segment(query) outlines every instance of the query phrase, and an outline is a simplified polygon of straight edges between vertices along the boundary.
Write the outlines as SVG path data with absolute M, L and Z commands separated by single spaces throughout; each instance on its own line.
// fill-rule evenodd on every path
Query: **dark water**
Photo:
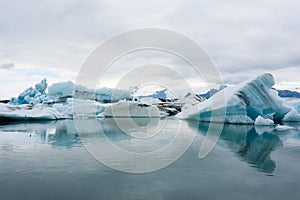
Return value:
M 271 128 L 261 127 L 230 125 L 225 126 L 218 142 L 210 154 L 203 159 L 198 159 L 199 149 L 206 134 L 208 124 L 167 119 L 160 122 L 168 121 L 164 131 L 158 138 L 142 142 L 127 134 L 121 132 L 111 119 L 102 119 L 100 120 L 82 120 L 79 125 L 86 129 L 87 134 L 83 135 L 78 134 L 73 121 L 68 120 L 51 122 L 29 123 L 12 123 L 0 125 L 0 199 L 6 200 L 13 199 L 44 199 L 158 199 L 265 199 L 299 199 L 300 193 L 300 124 L 290 124 L 294 130 L 277 132 Z M 168 144 L 169 140 L 175 136 L 178 124 L 182 123 L 182 131 L 187 134 L 196 131 L 197 133 L 193 143 L 183 155 L 171 165 L 155 172 L 143 174 L 133 174 L 117 171 L 102 164 L 91 155 L 85 148 L 86 143 L 93 142 L 97 137 L 97 131 L 93 131 L 93 126 L 96 123 L 105 130 L 105 134 L 113 143 L 129 151 L 140 152 L 150 152 L 157 148 Z M 129 163 L 128 158 L 125 157 L 119 160 L 119 166 Z M 156 159 L 168 159 L 168 155 L 160 155 Z M 143 126 L 143 119 L 138 122 Z

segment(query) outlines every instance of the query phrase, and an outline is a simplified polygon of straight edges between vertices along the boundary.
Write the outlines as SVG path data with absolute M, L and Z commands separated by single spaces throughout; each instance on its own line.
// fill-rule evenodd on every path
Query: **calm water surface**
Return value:
M 269 127 L 262 127 L 231 125 L 225 125 L 220 138 L 212 152 L 202 160 L 198 158 L 199 150 L 205 136 L 208 124 L 170 119 L 159 120 L 159 123 L 167 123 L 160 135 L 151 139 L 138 140 L 135 136 L 123 133 L 113 121 L 113 119 L 103 119 L 95 120 L 91 119 L 82 121 L 78 125 L 83 127 L 87 133 L 79 136 L 74 125 L 74 121 L 68 120 L 48 122 L 20 123 L 0 123 L 0 199 L 6 200 L 17 199 L 45 200 L 50 199 L 152 199 L 160 200 L 167 199 L 173 200 L 180 199 L 299 199 L 300 193 L 300 124 L 288 124 L 294 127 L 293 130 L 277 132 Z M 93 128 L 95 123 L 103 129 L 107 137 L 116 145 L 127 151 L 142 153 L 153 151 L 166 145 L 175 137 L 177 128 L 181 124 L 184 135 L 196 131 L 196 136 L 193 143 L 179 159 L 169 166 L 154 172 L 143 174 L 131 174 L 117 171 L 106 166 L 97 160 L 86 150 L 85 145 L 97 139 L 98 133 Z M 119 164 L 123 165 L 130 162 L 124 158 L 119 160 Z M 136 121 L 142 126 L 148 123 L 141 119 Z M 168 155 L 160 155 L 157 159 L 168 159 Z M 132 131 L 133 135 L 142 133 Z

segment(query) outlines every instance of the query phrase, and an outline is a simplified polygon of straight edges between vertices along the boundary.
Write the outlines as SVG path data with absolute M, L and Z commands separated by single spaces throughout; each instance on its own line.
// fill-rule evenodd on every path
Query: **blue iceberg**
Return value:
M 73 82 L 69 81 L 68 82 L 64 82 L 54 83 L 53 85 L 48 88 L 48 93 L 49 95 L 57 98 L 66 97 L 71 97 L 81 99 L 94 100 L 103 103 L 112 103 L 117 102 L 120 100 L 125 100 L 123 99 L 129 100 L 131 99 L 129 90 L 114 89 L 110 88 L 105 88 L 89 89 L 83 86 L 74 84 Z
M 249 124 L 253 124 L 258 116 L 275 121 L 283 121 L 285 115 L 294 109 L 278 96 L 278 92 L 270 88 L 275 84 L 272 74 L 266 73 L 246 81 L 234 87 L 225 89 L 217 93 L 209 99 L 196 105 L 183 110 L 183 111 L 179 117 L 186 119 L 193 119 L 203 121 L 224 122 L 228 123 Z M 215 102 L 220 104 L 212 108 L 212 106 Z M 293 121 L 293 118 L 289 118 L 290 121 Z M 223 104 L 219 102 L 224 102 Z
M 44 79 L 39 83 L 38 83 L 33 87 L 31 87 L 27 89 L 18 96 L 17 98 L 13 97 L 11 98 L 9 103 L 14 105 L 31 104 L 35 105 L 36 104 L 48 102 L 50 102 L 54 100 L 46 93 L 47 85 L 47 81 L 48 80 Z

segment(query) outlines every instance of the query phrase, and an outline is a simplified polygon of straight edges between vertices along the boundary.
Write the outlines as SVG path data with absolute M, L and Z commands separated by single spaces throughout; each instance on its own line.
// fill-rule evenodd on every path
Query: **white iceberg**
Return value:
M 136 102 L 122 100 L 117 103 L 109 105 L 102 113 L 97 116 L 100 117 L 138 117 L 145 118 L 160 117 L 160 112 L 156 105 L 146 105 L 140 104 Z
M 181 117 L 184 119 L 194 119 L 202 121 L 209 121 L 233 123 L 250 124 L 254 124 L 255 119 L 259 116 L 266 118 L 272 119 L 275 121 L 281 121 L 284 117 L 291 109 L 283 104 L 283 100 L 278 96 L 275 90 L 271 89 L 274 84 L 274 79 L 272 75 L 267 73 L 256 77 L 231 88 L 227 88 L 217 93 L 209 99 L 189 108 L 183 110 Z M 218 104 L 213 109 L 212 104 L 217 102 Z M 219 103 L 221 102 L 225 102 L 225 104 Z M 212 114 L 214 115 L 212 119 Z
M 274 124 L 273 120 L 264 118 L 260 116 L 258 116 L 255 121 L 255 125 L 258 126 L 273 126 Z
M 12 120 L 52 120 L 65 119 L 70 118 L 70 116 L 62 113 L 55 109 L 56 108 L 46 107 L 47 106 L 41 104 L 33 105 L 30 104 L 16 105 L 5 104 L 1 103 L 0 106 L 0 118 L 2 118 Z
M 132 96 L 133 100 L 142 102 L 141 101 L 145 98 L 148 98 L 166 101 L 166 100 L 170 100 L 171 101 L 177 99 L 176 95 L 166 88 L 153 84 L 148 84 L 146 85 L 145 85 L 134 87 L 134 91 L 131 92 L 133 93 Z
M 102 104 L 98 102 L 91 100 L 87 100 L 72 98 L 68 98 L 65 104 L 55 104 L 54 103 L 53 108 L 57 109 L 60 112 L 64 114 L 70 115 L 74 117 L 84 116 L 87 117 L 95 117 L 99 114 L 103 112 L 105 109 L 105 107 L 107 107 L 111 104 Z

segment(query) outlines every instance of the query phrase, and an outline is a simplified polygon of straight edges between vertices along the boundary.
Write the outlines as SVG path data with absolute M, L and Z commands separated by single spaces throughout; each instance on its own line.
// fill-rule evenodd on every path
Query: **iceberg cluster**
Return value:
M 0 103 L 0 118 L 8 120 L 51 120 L 64 119 L 78 117 L 95 117 L 99 116 L 102 117 L 109 116 L 110 111 L 113 110 L 113 114 L 117 116 L 150 117 L 155 116 L 159 116 L 159 112 L 157 106 L 146 106 L 136 102 L 127 101 L 131 99 L 129 90 L 122 90 L 106 88 L 100 88 L 95 90 L 89 89 L 83 86 L 79 86 L 69 81 L 69 82 L 56 83 L 49 87 L 47 92 L 47 85 L 46 78 L 34 86 L 27 89 L 16 98 L 12 98 L 8 104 Z M 124 113 L 125 109 L 130 110 L 130 113 Z M 106 111 L 104 115 L 100 116 L 100 113 Z
M 152 85 L 148 85 L 141 87 L 135 87 L 134 91 L 105 88 L 101 88 L 94 90 L 68 82 L 63 82 L 54 84 L 47 89 L 47 83 L 46 79 L 27 89 L 16 98 L 12 98 L 8 104 L 0 103 L 0 118 L 17 120 L 40 119 L 47 119 L 51 120 L 81 117 L 163 117 L 175 115 L 180 118 L 185 119 L 192 119 L 201 121 L 234 123 L 241 124 L 254 124 L 258 126 L 274 126 L 279 122 L 300 121 L 300 100 L 288 101 L 278 96 L 278 92 L 272 88 L 274 84 L 274 77 L 270 74 L 263 74 L 233 87 L 221 87 L 219 91 L 208 99 L 196 94 L 188 93 L 180 100 L 167 89 L 160 86 Z
M 269 122 L 260 118 L 269 119 L 275 121 L 299 121 L 299 114 L 294 107 L 289 105 L 289 104 L 279 97 L 276 91 L 271 88 L 274 84 L 274 79 L 272 75 L 267 73 L 251 79 L 231 88 L 227 88 L 217 93 L 209 99 L 196 105 L 183 109 L 183 112 L 179 116 L 184 119 L 194 119 L 202 121 L 211 121 L 220 122 L 224 121 L 227 123 L 254 124 L 257 118 L 260 117 L 256 123 L 259 124 L 269 124 Z M 220 104 L 220 106 L 212 107 L 213 102 L 221 102 L 225 100 L 225 105 Z M 212 113 L 215 116 L 212 118 Z

